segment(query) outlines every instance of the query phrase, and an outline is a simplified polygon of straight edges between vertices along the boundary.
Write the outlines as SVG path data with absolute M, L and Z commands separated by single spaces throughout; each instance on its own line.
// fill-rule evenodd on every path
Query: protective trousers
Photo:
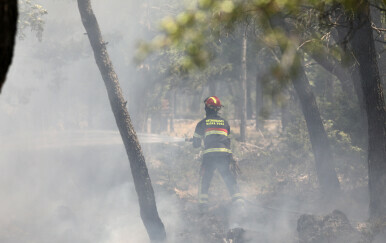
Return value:
M 231 196 L 233 201 L 239 199 L 241 197 L 235 176 L 230 169 L 230 165 L 231 161 L 228 153 L 220 156 L 209 156 L 211 155 L 204 156 L 200 171 L 200 179 L 198 192 L 199 200 L 199 204 L 208 204 L 208 192 L 213 175 L 215 170 L 217 169 L 224 181 Z

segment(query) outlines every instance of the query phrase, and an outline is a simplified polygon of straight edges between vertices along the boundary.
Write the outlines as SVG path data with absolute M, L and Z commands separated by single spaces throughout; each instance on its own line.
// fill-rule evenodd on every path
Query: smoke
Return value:
M 0 203 L 0 242 L 10 243 L 31 242 L 101 242 L 105 243 L 126 242 L 149 242 L 148 237 L 139 215 L 137 196 L 132 182 L 128 159 L 119 137 L 104 85 L 94 60 L 93 54 L 81 22 L 76 1 L 54 0 L 42 0 L 37 2 L 48 10 L 42 42 L 37 41 L 32 32 L 23 40 L 17 40 L 14 59 L 0 98 L 0 195 L 2 199 Z M 192 154 L 179 154 L 182 147 L 164 146 L 145 146 L 145 152 L 155 190 L 158 209 L 167 231 L 170 242 L 187 242 L 185 236 L 189 236 L 192 242 L 201 242 L 203 231 L 212 231 L 211 218 L 205 219 L 199 218 L 196 205 L 188 202 L 184 203 L 171 191 L 157 186 L 159 168 L 155 161 L 161 161 L 167 170 L 166 176 L 185 176 L 183 169 L 191 172 L 175 187 L 181 190 L 196 191 L 198 163 L 194 163 Z M 132 61 L 137 40 L 148 37 L 141 24 L 143 18 L 142 1 L 113 1 L 93 0 L 92 4 L 115 69 L 119 77 L 124 95 L 131 102 L 142 97 L 134 96 L 141 85 L 149 85 L 149 79 L 135 72 L 136 68 Z M 335 208 L 316 203 L 311 206 L 302 203 L 303 198 L 273 197 L 270 209 L 258 198 L 248 198 L 243 212 L 234 211 L 230 205 L 226 205 L 229 222 L 225 222 L 224 230 L 240 226 L 244 228 L 252 242 L 285 242 L 296 237 L 296 220 L 302 212 L 326 213 Z M 215 178 L 211 186 L 211 201 L 220 204 L 229 199 L 223 182 Z M 362 219 L 367 215 L 366 210 L 359 211 L 357 205 L 342 201 L 333 206 L 345 210 L 349 217 Z M 362 206 L 367 204 L 367 190 L 355 194 Z M 249 178 L 241 182 L 241 190 L 253 189 Z M 173 138 L 157 137 L 163 141 L 176 142 Z M 229 105 L 224 112 L 231 112 Z M 160 157 L 154 158 L 155 153 Z
M 8 81 L 0 97 L 0 152 L 0 195 L 2 199 L 0 203 L 0 242 L 115 242 L 148 242 L 148 237 L 140 218 L 137 197 L 133 185 L 127 156 L 117 134 L 95 137 L 99 130 L 116 132 L 116 127 L 103 82 L 97 69 L 91 49 L 80 19 L 76 1 L 35 1 L 47 9 L 42 42 L 35 39 L 34 34 L 26 31 L 27 37 L 17 42 L 13 64 L 8 75 Z M 140 39 L 139 12 L 140 1 L 93 1 L 93 6 L 104 36 L 108 43 L 108 49 L 115 68 L 120 78 L 123 91 L 127 95 L 132 77 L 131 70 L 135 69 L 132 60 L 136 41 Z M 168 207 L 170 200 L 166 196 L 158 199 L 161 215 L 167 226 L 172 225 L 176 215 L 170 213 Z M 166 209 L 170 217 L 162 215 Z M 87 133 L 91 129 L 95 132 Z

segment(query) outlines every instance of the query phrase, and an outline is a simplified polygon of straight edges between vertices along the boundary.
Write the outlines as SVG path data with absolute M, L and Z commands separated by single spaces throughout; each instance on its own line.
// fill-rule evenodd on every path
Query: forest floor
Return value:
M 252 121 L 248 121 L 248 143 L 238 142 L 238 122 L 230 121 L 232 132 L 231 139 L 233 155 L 238 159 L 242 173 L 237 180 L 245 202 L 244 208 L 233 204 L 221 177 L 216 172 L 209 190 L 209 211 L 203 214 L 199 211 L 197 199 L 198 176 L 201 162 L 200 149 L 193 149 L 192 144 L 183 140 L 192 137 L 197 120 L 175 120 L 175 131 L 159 135 L 141 134 L 140 138 L 154 189 L 159 213 L 166 227 L 169 243 L 206 243 L 229 242 L 229 230 L 241 228 L 245 230 L 243 242 L 291 243 L 299 242 L 298 221 L 304 213 L 322 217 L 337 209 L 345 214 L 353 227 L 366 230 L 366 221 L 368 216 L 367 165 L 357 152 L 344 144 L 344 151 L 333 145 L 336 168 L 343 194 L 335 197 L 327 195 L 323 197 L 319 193 L 313 158 L 305 128 L 283 132 L 279 120 L 268 120 L 257 131 Z M 3 200 L 1 210 L 3 216 L 0 221 L 0 242 L 14 243 L 25 242 L 149 242 L 140 217 L 134 187 L 128 177 L 130 169 L 119 133 L 114 130 L 97 130 L 49 131 L 41 132 L 17 133 L 13 136 L 3 136 L 0 143 L 2 150 L 0 156 L 3 186 L 0 195 L 8 200 Z M 314 243 L 327 241 L 305 241 Z
M 348 217 L 352 225 L 358 228 L 366 219 L 368 206 L 366 184 L 353 187 L 340 175 L 343 192 L 338 198 L 323 197 L 318 192 L 316 177 L 312 162 L 306 158 L 302 161 L 292 163 L 286 159 L 286 151 L 280 151 L 281 133 L 281 126 L 278 120 L 270 120 L 265 122 L 264 126 L 257 130 L 252 122 L 248 123 L 248 143 L 241 143 L 237 141 L 237 123 L 230 121 L 232 129 L 232 149 L 239 162 L 242 173 L 238 178 L 238 182 L 245 201 L 244 207 L 234 207 L 221 177 L 216 173 L 212 181 L 209 193 L 209 209 L 207 213 L 201 214 L 198 208 L 197 196 L 198 174 L 201 159 L 199 150 L 193 149 L 191 143 L 148 144 L 144 148 L 157 199 L 166 195 L 173 198 L 173 209 L 178 211 L 177 219 L 166 220 L 166 227 L 173 242 L 227 242 L 227 235 L 229 230 L 240 227 L 245 230 L 244 238 L 249 242 L 298 242 L 297 223 L 300 216 L 304 214 L 323 215 L 330 213 L 335 209 L 343 211 Z M 175 125 L 175 131 L 164 134 L 176 137 L 192 137 L 197 120 L 176 120 Z

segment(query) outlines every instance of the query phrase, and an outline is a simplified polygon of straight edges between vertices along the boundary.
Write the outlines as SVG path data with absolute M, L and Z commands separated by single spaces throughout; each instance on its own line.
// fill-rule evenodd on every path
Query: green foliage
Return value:
M 171 91 L 178 90 L 189 95 L 199 90 L 203 90 L 206 85 L 213 80 L 218 81 L 222 76 L 231 74 L 234 68 L 228 53 L 224 56 L 224 49 L 229 48 L 227 40 L 222 41 L 216 40 L 214 35 L 208 34 L 205 39 L 203 36 L 196 36 L 192 30 L 190 35 L 185 36 L 186 41 L 192 41 L 196 43 L 200 40 L 205 40 L 207 47 L 211 52 L 211 64 L 207 66 L 203 69 L 204 66 L 193 66 L 191 60 L 188 56 L 193 54 L 196 58 L 204 60 L 209 59 L 209 57 L 202 57 L 199 50 L 196 45 L 184 46 L 177 41 L 172 45 L 167 45 L 160 36 L 156 36 L 152 44 L 141 42 L 136 57 L 140 67 L 144 66 L 148 67 L 147 75 L 152 81 L 148 80 L 146 81 L 153 84 L 147 86 L 148 106 L 147 111 L 154 112 L 160 109 L 160 99 L 164 98 L 168 99 Z M 173 7 L 161 5 L 152 5 L 151 9 L 145 11 L 151 11 L 147 15 L 147 19 L 142 21 L 147 24 L 143 27 L 152 35 L 156 35 L 156 30 L 148 26 L 159 19 L 160 27 L 169 33 L 171 37 L 168 42 L 182 38 L 181 33 L 189 28 L 182 29 L 181 26 L 189 26 L 193 21 L 199 21 L 200 13 L 195 13 L 194 17 L 189 9 L 177 15 L 173 18 L 167 15 L 179 9 L 181 5 L 181 2 L 176 2 Z M 160 14 L 164 8 L 168 8 L 168 12 L 164 14 Z M 144 58 L 149 52 L 153 53 L 144 60 Z M 152 9 L 157 9 L 157 12 L 153 14 Z M 157 49 L 162 44 L 165 48 Z M 152 16 L 157 14 L 157 18 Z M 157 52 L 151 52 L 156 49 Z M 217 57 L 222 56 L 222 58 Z
M 19 0 L 19 9 L 18 30 L 18 34 L 19 38 L 23 39 L 26 37 L 25 30 L 29 28 L 31 32 L 35 32 L 37 38 L 40 42 L 42 39 L 45 22 L 43 19 L 44 15 L 48 14 L 47 10 L 42 7 L 41 5 L 37 4 L 32 0 Z
M 290 13 L 298 19 L 298 26 L 322 28 L 323 25 L 318 25 L 329 10 L 340 3 L 348 10 L 354 10 L 361 6 L 354 0 L 326 0 L 322 1 L 316 0 L 252 0 L 247 1 L 231 0 L 222 1 L 218 0 L 200 0 L 197 7 L 193 8 L 187 8 L 175 17 L 169 16 L 164 18 L 161 22 L 161 29 L 163 33 L 155 38 L 152 43 L 142 44 L 140 48 L 139 57 L 144 58 L 149 52 L 171 46 L 179 48 L 185 52 L 186 56 L 181 65 L 187 68 L 206 65 L 211 58 L 210 48 L 207 47 L 209 37 L 221 35 L 227 35 L 229 30 L 244 22 L 249 18 L 259 19 L 260 27 L 267 28 L 268 19 L 274 15 L 281 13 Z M 275 38 L 268 37 L 267 43 L 274 43 L 281 42 L 284 46 L 288 40 L 286 36 L 279 33 L 275 33 Z

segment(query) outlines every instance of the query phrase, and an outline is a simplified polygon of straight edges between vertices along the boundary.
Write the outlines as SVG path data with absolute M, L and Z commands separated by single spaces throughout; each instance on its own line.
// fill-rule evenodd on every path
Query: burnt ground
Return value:
M 366 187 L 356 187 L 355 190 L 347 189 L 339 197 L 333 198 L 319 195 L 314 172 L 311 165 L 305 165 L 283 169 L 274 162 L 266 161 L 265 153 L 277 145 L 276 136 L 279 132 L 280 127 L 276 120 L 267 123 L 263 130 L 254 131 L 253 126 L 249 127 L 250 133 L 257 137 L 258 142 L 241 144 L 234 140 L 235 149 L 243 173 L 238 179 L 241 191 L 245 199 L 244 207 L 238 208 L 232 204 L 227 191 L 221 178 L 218 174 L 215 175 L 210 188 L 210 206 L 208 212 L 200 213 L 196 197 L 197 193 L 198 173 L 200 162 L 199 150 L 192 149 L 191 144 L 185 143 L 153 144 L 144 146 L 146 156 L 157 198 L 173 198 L 170 203 L 174 215 L 179 218 L 176 226 L 172 219 L 167 224 L 169 239 L 172 238 L 172 242 L 237 242 L 228 240 L 230 230 L 240 228 L 244 230 L 242 242 L 299 242 L 297 228 L 297 222 L 302 214 L 325 215 L 336 209 L 343 211 L 348 217 L 353 227 L 359 227 L 366 220 L 368 203 Z M 180 137 L 190 137 L 189 132 L 194 126 L 194 121 L 186 121 L 177 124 L 177 131 L 169 134 Z
M 365 171 L 357 170 L 354 179 L 339 175 L 343 190 L 343 194 L 336 198 L 322 197 L 318 194 L 318 188 L 312 161 L 307 154 L 295 155 L 282 146 L 280 131 L 280 124 L 276 121 L 267 121 L 265 127 L 257 132 L 251 123 L 248 128 L 249 139 L 247 143 L 238 143 L 237 138 L 237 129 L 233 129 L 232 149 L 240 164 L 242 174 L 238 179 L 242 195 L 246 199 L 245 207 L 241 210 L 233 205 L 221 177 L 215 173 L 209 192 L 210 196 L 210 206 L 208 212 L 204 214 L 198 210 L 197 196 L 198 173 L 201 160 L 198 150 L 194 150 L 190 144 L 174 138 L 191 137 L 196 121 L 192 120 L 180 120 L 175 123 L 176 131 L 153 136 L 158 142 L 142 143 L 155 192 L 160 215 L 167 229 L 168 238 L 170 243 L 209 242 L 232 242 L 226 239 L 241 232 L 240 227 L 244 230 L 244 242 L 299 242 L 297 228 L 298 219 L 304 214 L 311 214 L 315 216 L 324 216 L 337 209 L 345 214 L 353 227 L 366 229 L 364 222 L 367 218 L 368 198 Z M 126 154 L 117 133 L 108 131 L 81 132 L 53 131 L 46 135 L 37 132 L 29 136 L 20 132 L 21 139 L 1 139 L 2 151 L 0 158 L 1 186 L 0 195 L 7 200 L 2 200 L 0 209 L 3 216 L 0 220 L 0 242 L 12 243 L 27 242 L 49 243 L 54 242 L 104 242 L 108 243 L 125 242 L 136 243 L 149 242 L 139 215 L 138 203 L 134 187 L 131 180 L 130 169 Z M 295 162 L 287 158 L 291 156 L 297 158 Z M 232 128 L 237 127 L 237 123 L 232 122 Z M 318 217 L 312 222 L 320 222 Z

